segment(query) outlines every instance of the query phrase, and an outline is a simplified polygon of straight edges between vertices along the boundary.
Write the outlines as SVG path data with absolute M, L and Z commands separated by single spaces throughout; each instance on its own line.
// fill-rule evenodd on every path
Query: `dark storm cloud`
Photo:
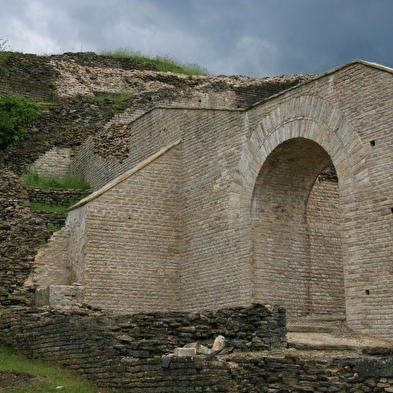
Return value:
M 11 1 L 0 0 L 2 7 L 0 15 L 0 38 L 8 38 L 12 49 L 40 54 L 70 51 L 96 51 L 102 49 L 131 48 L 149 54 L 169 54 L 183 62 L 198 63 L 217 74 L 269 75 L 291 73 L 320 73 L 357 58 L 380 63 L 392 67 L 393 63 L 392 39 L 393 27 L 391 20 L 393 13 L 393 1 L 389 0 L 165 0 L 20 0 Z

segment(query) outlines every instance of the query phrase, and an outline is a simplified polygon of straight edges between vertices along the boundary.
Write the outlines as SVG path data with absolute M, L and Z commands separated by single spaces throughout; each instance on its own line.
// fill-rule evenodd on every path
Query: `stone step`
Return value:
M 287 325 L 287 332 L 298 333 L 331 333 L 337 329 L 337 326 L 333 326 L 325 325 L 327 326 L 317 325 L 319 326 L 313 325 Z
M 345 320 L 345 314 L 332 314 L 330 315 L 311 315 L 303 317 L 289 318 L 287 325 L 287 331 L 297 333 L 331 333 L 335 331 Z
M 287 322 L 293 324 L 307 322 L 305 323 L 316 322 L 333 322 L 340 321 L 342 322 L 346 320 L 345 314 L 331 314 L 327 315 L 310 315 L 302 317 L 289 317 Z

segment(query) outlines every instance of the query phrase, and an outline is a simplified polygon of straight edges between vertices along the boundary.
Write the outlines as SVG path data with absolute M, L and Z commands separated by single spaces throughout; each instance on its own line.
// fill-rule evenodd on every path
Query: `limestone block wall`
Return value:
M 59 231 L 53 233 L 47 244 L 40 248 L 35 256 L 30 275 L 24 284 L 24 287 L 31 289 L 44 288 L 50 285 L 71 285 L 70 278 L 71 274 L 69 261 L 70 229 L 66 226 Z
M 339 186 L 337 182 L 327 181 L 322 178 L 317 180 L 308 199 L 307 210 L 307 217 L 309 232 L 311 268 L 310 274 L 311 314 L 345 314 L 345 300 L 344 271 L 341 238 L 342 234 L 341 227 L 339 207 Z
M 39 175 L 54 177 L 63 178 L 69 174 L 69 170 L 71 161 L 71 148 L 63 148 L 53 147 L 53 148 L 40 157 L 33 163 L 33 167 Z
M 328 154 L 336 168 L 339 181 L 339 200 L 347 321 L 355 330 L 389 339 L 393 339 L 391 300 L 393 296 L 390 254 L 392 241 L 391 227 L 392 223 L 391 199 L 392 191 L 392 158 L 389 134 L 393 120 L 391 116 L 392 94 L 392 70 L 359 62 L 355 62 L 270 100 L 253 108 L 249 113 L 249 120 L 252 125 L 249 145 L 245 147 L 242 157 L 244 164 L 239 165 L 243 187 L 238 199 L 245 218 L 250 208 L 248 199 L 260 169 L 268 156 L 283 142 L 292 138 L 311 139 L 320 145 Z
M 181 181 L 181 145 L 176 145 L 161 156 L 152 161 L 131 176 L 92 200 L 86 206 L 85 242 L 83 263 L 84 267 L 82 284 L 86 287 L 85 298 L 86 302 L 109 309 L 143 311 L 178 309 L 180 304 L 181 286 L 180 282 L 181 234 L 181 211 L 182 191 L 180 187 Z

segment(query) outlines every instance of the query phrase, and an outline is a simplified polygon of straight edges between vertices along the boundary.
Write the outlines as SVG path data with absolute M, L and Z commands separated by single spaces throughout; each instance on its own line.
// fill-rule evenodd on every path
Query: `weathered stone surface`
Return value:
M 4 170 L 0 170 L 0 260 L 0 303 L 3 307 L 18 304 L 30 304 L 34 292 L 23 286 L 30 274 L 35 255 L 40 245 L 46 242 L 50 234 L 45 228 L 44 221 L 30 210 L 28 195 L 25 187 L 18 177 L 11 172 Z
M 371 357 L 362 359 L 359 364 L 359 375 L 362 377 L 371 377 L 377 375 L 382 377 L 386 377 L 393 378 L 393 356 L 387 356 L 383 357 Z M 391 385 L 389 384 L 383 387 L 388 387 Z
M 84 297 L 85 289 L 83 286 L 61 285 L 51 285 L 49 287 L 35 291 L 35 297 L 34 302 L 36 307 L 40 307 L 45 305 L 56 306 L 63 306 L 77 304 L 82 304 L 84 301 Z
M 392 340 L 392 313 L 391 234 L 392 156 L 390 139 L 392 96 L 392 69 L 360 61 L 350 63 L 313 79 L 301 76 L 257 80 L 240 77 L 187 77 L 139 70 L 133 67 L 99 65 L 100 59 L 91 54 L 87 56 L 68 56 L 45 59 L 45 67 L 56 69 L 49 76 L 63 101 L 47 109 L 22 141 L 18 142 L 1 154 L 2 165 L 22 172 L 28 165 L 53 152 L 54 147 L 70 149 L 71 171 L 85 175 L 97 189 L 153 156 L 167 145 L 173 147 L 126 179 L 70 215 L 73 231 L 64 230 L 51 244 L 42 270 L 57 272 L 56 281 L 68 270 L 67 283 L 86 282 L 86 296 L 92 305 L 136 311 L 163 309 L 201 310 L 212 305 L 217 308 L 257 302 L 286 305 L 290 315 L 345 313 L 350 328 Z M 34 67 L 24 71 L 14 58 L 3 68 L 42 81 L 48 89 L 49 81 Z M 134 95 L 116 108 L 110 98 L 102 101 L 95 98 L 105 93 L 118 94 L 122 89 Z M 49 255 L 55 250 L 61 267 L 48 264 Z M 251 341 L 262 350 L 267 344 L 257 336 Z M 307 80 L 307 82 L 278 95 L 273 94 Z M 322 175 L 327 166 L 334 169 L 330 176 Z M 6 78 L 1 78 L 1 88 L 8 90 Z M 234 319 L 233 330 L 244 328 Z M 3 212 L 13 215 L 12 207 L 7 207 Z M 28 57 L 35 65 L 39 59 Z M 12 269 L 3 274 L 12 276 Z M 120 282 L 115 290 L 113 281 Z M 143 286 L 141 278 L 149 280 Z M 265 101 L 255 104 L 263 96 Z
M 225 337 L 221 335 L 220 335 L 215 338 L 212 348 L 214 351 L 218 351 L 222 350 L 225 346 Z
M 86 376 L 100 387 L 149 393 L 157 390 L 174 393 L 195 392 L 291 392 L 300 391 L 317 392 L 326 391 L 372 393 L 390 392 L 393 388 L 393 377 L 386 376 L 392 369 L 392 356 L 380 357 L 361 356 L 354 353 L 340 356 L 323 353 L 318 355 L 308 352 L 302 356 L 289 350 L 280 355 L 277 349 L 272 353 L 236 353 L 229 355 L 212 357 L 203 355 L 184 356 L 186 357 L 161 355 L 172 351 L 184 342 L 182 327 L 188 327 L 190 323 L 195 323 L 196 331 L 212 330 L 223 321 L 260 310 L 256 307 L 233 310 L 223 310 L 219 313 L 205 312 L 203 318 L 198 314 L 165 313 L 126 315 L 114 315 L 84 308 L 32 308 L 14 307 L 0 313 L 0 343 L 12 346 L 31 358 L 39 358 L 58 363 Z M 258 329 L 259 321 L 254 319 L 254 329 Z M 178 349 L 194 351 L 194 347 Z M 214 334 L 203 337 L 213 340 Z
M 196 355 L 196 351 L 195 348 L 186 348 L 182 347 L 184 348 L 175 348 L 174 355 L 174 356 L 181 357 L 190 357 Z

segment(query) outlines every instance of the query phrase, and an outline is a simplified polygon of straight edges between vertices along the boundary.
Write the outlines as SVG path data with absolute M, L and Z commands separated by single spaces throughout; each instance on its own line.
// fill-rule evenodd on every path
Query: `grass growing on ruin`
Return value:
M 137 61 L 141 61 L 152 64 L 160 71 L 165 72 L 171 72 L 183 74 L 188 75 L 205 75 L 209 74 L 207 69 L 195 63 L 181 63 L 172 57 L 168 55 L 159 56 L 159 55 L 153 57 L 146 55 L 139 51 L 135 51 L 129 48 L 120 48 L 112 50 L 102 50 L 97 53 L 102 56 L 107 56 L 115 58 L 130 58 Z
M 99 102 L 110 101 L 113 103 L 119 103 L 128 99 L 132 97 L 132 94 L 127 92 L 122 92 L 118 94 L 97 94 L 95 97 L 95 99 Z
M 49 204 L 35 203 L 30 203 L 30 208 L 31 210 L 42 211 L 47 211 L 65 214 L 68 208 L 69 207 L 73 205 L 71 204 L 68 206 L 57 206 Z
M 128 92 L 122 92 L 118 94 L 97 94 L 95 95 L 95 99 L 98 103 L 105 104 L 109 104 L 109 107 L 103 108 L 104 115 L 105 114 L 107 114 L 111 112 L 111 110 L 118 111 L 125 109 L 122 104 L 123 103 L 132 97 L 132 94 Z
M 98 388 L 92 385 L 85 379 L 55 365 L 44 362 L 40 360 L 29 360 L 21 355 L 17 354 L 9 348 L 0 345 L 0 373 L 3 371 L 28 373 L 33 374 L 35 378 L 31 381 L 20 386 L 12 386 L 0 388 L 3 393 L 43 393 L 59 391 L 59 392 L 80 393 L 88 393 L 109 392 L 109 390 Z
M 73 175 L 69 175 L 63 178 L 59 178 L 48 176 L 43 176 L 38 174 L 34 168 L 30 168 L 25 175 L 23 179 L 25 183 L 30 186 L 42 188 L 52 188 L 75 189 L 89 189 L 90 187 L 88 183 L 80 176 Z
M 67 213 L 67 209 L 74 205 L 82 199 L 86 197 L 88 193 L 81 195 L 81 197 L 76 199 L 70 199 L 66 205 L 64 205 L 60 206 L 56 205 L 41 203 L 37 203 L 31 202 L 30 204 L 30 208 L 31 210 L 42 211 L 47 211 L 65 214 Z

